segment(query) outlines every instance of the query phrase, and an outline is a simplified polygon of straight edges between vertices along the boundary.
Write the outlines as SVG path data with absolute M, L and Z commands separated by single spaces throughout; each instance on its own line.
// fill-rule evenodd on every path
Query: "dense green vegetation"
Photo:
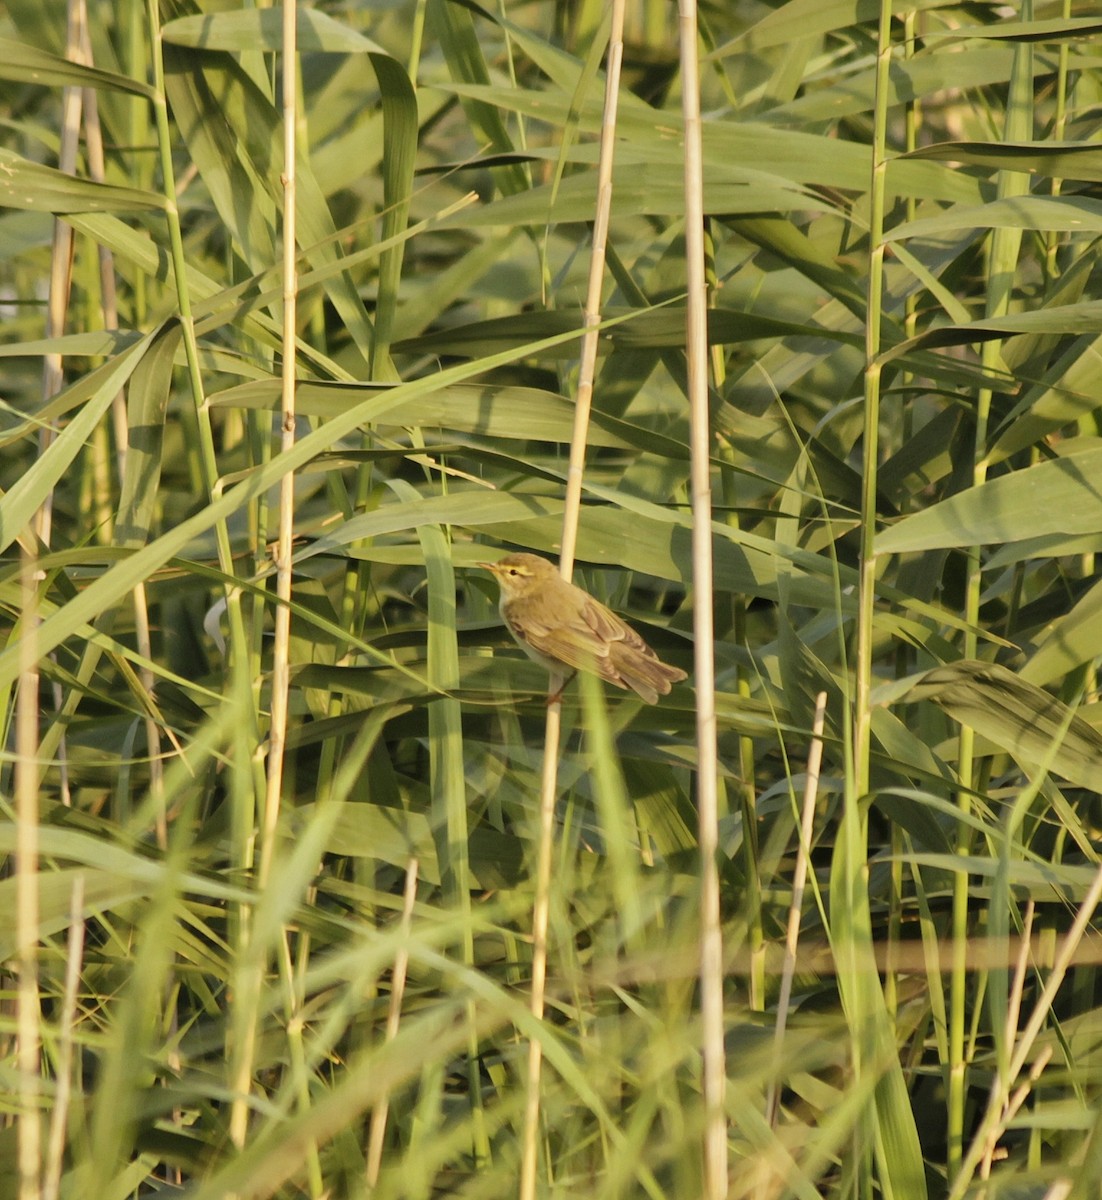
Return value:
M 697 1197 L 703 1192 L 696 707 L 691 678 L 656 706 L 582 680 L 566 691 L 550 901 L 546 1014 L 530 1016 L 533 883 L 547 678 L 504 634 L 484 562 L 508 546 L 554 556 L 560 544 L 602 115 L 608 4 L 401 1 L 304 7 L 297 21 L 297 425 L 281 442 L 283 155 L 281 13 L 212 3 L 90 0 L 85 39 L 59 0 L 9 0 L 0 18 L 0 585 L 5 751 L 0 767 L 0 930 L 3 952 L 0 1196 L 514 1197 L 521 1168 L 528 1041 L 543 1045 L 537 1194 L 560 1197 Z M 714 604 L 731 1196 L 1095 1196 L 1102 1176 L 1102 1024 L 1092 917 L 1099 895 L 1101 439 L 1101 21 L 1087 3 L 894 3 L 890 22 L 867 0 L 720 0 L 701 9 L 702 77 L 680 78 L 674 8 L 645 0 L 629 6 L 601 337 L 577 548 L 577 581 L 631 619 L 667 661 L 692 669 L 694 610 Z M 715 593 L 696 594 L 690 542 L 681 94 L 701 88 L 711 316 Z M 294 477 L 294 577 L 288 609 L 272 569 L 282 479 Z M 268 754 L 281 663 L 290 665 L 288 742 Z M 816 696 L 826 693 L 822 775 L 807 791 Z M 783 955 L 792 904 L 802 912 L 793 974 Z

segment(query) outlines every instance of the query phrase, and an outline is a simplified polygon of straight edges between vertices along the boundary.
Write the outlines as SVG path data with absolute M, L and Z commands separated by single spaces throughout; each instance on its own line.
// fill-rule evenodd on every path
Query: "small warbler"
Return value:
M 590 671 L 621 688 L 630 688 L 647 703 L 656 704 L 660 695 L 669 694 L 672 684 L 688 677 L 682 669 L 663 663 L 641 637 L 617 615 L 578 586 L 564 580 L 552 562 L 533 554 L 517 552 L 494 563 L 484 562 L 477 564 L 494 575 L 500 587 L 500 612 L 505 624 L 522 649 L 550 672 L 555 684 L 549 702 L 559 701 L 566 683 L 578 669 Z

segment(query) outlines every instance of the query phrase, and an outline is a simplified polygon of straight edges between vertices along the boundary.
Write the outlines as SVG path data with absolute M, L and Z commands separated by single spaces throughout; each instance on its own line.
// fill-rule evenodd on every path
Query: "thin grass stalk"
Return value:
M 276 954 L 285 1000 L 286 1035 L 288 1058 L 286 1070 L 289 1077 L 288 1089 L 295 1093 L 296 1109 L 299 1114 L 308 1113 L 312 1102 L 310 1076 L 304 1039 L 304 1030 L 309 1026 L 308 1017 L 304 1015 L 305 999 L 298 985 L 295 965 L 292 960 L 289 930 L 285 930 L 279 940 Z M 320 1200 L 326 1195 L 323 1170 L 317 1141 L 308 1140 L 303 1147 L 308 1194 L 312 1200 Z M 316 889 L 310 888 L 304 898 L 304 906 L 312 905 L 316 899 Z M 302 934 L 302 941 L 308 943 L 309 934 Z M 305 953 L 309 954 L 308 944 Z
M 464 764 L 461 705 L 454 695 L 460 684 L 455 618 L 455 581 L 450 544 L 444 531 L 435 525 L 423 525 L 418 532 L 428 576 L 428 619 L 427 672 L 429 685 L 446 693 L 428 712 L 429 786 L 432 823 L 437 832 L 437 854 L 442 864 L 441 879 L 445 904 L 461 921 L 460 945 L 463 962 L 471 968 L 476 962 L 471 897 L 476 885 L 470 872 L 470 838 Z M 466 1060 L 472 1140 L 471 1155 L 476 1170 L 490 1161 L 491 1146 L 485 1130 L 476 1011 L 473 999 L 467 1001 L 469 1039 Z M 418 492 L 405 481 L 391 480 L 390 485 L 403 500 L 416 503 Z
M 579 375 L 565 493 L 559 569 L 564 580 L 572 579 L 595 370 L 612 192 L 612 174 L 623 46 L 625 0 L 614 0 L 606 68 L 606 84 L 597 176 L 598 185 L 584 315 L 585 333 L 581 341 Z M 538 839 L 533 916 L 532 976 L 528 1009 L 537 1022 L 542 1021 L 545 1006 L 550 898 L 554 836 L 554 816 L 561 731 L 561 688 L 552 675 L 546 719 L 540 793 Z M 520 1200 L 535 1199 L 539 1143 L 542 1043 L 534 1036 L 528 1044 L 525 1113 L 521 1149 Z
M 292 590 L 292 545 L 294 533 L 294 472 L 288 472 L 281 478 L 279 498 L 279 522 L 276 555 L 276 599 L 266 797 L 258 871 L 258 886 L 263 891 L 270 873 L 280 806 L 289 701 L 290 605 Z M 297 296 L 296 241 L 296 133 L 297 83 L 296 0 L 283 0 L 282 100 L 284 141 L 283 188 L 283 237 L 282 270 L 283 296 L 281 362 L 281 454 L 293 449 L 295 441 L 296 408 L 295 404 Z
M 1059 44 L 1055 94 L 1055 108 L 1051 136 L 1053 142 L 1060 143 L 1066 138 L 1069 82 L 1069 65 L 1070 47 L 1067 40 L 1062 39 Z M 1046 235 L 1046 277 L 1053 285 L 1058 275 L 1058 253 L 1067 236 L 1053 230 Z M 1098 691 L 1098 660 L 1093 660 L 1084 667 L 1083 691 L 1087 701 L 1096 698 Z M 1094 578 L 1097 556 L 1094 552 L 1085 552 L 1080 559 L 1080 574 L 1083 579 Z M 1085 436 L 1093 436 L 1097 426 L 1093 413 L 1082 417 L 1078 423 L 1079 431 Z M 1062 178 L 1056 177 L 1051 180 L 1051 196 L 1062 195 Z M 1063 0 L 1061 18 L 1065 21 L 1071 20 L 1071 0 Z
M 690 428 L 692 527 L 694 666 L 696 705 L 697 802 L 700 867 L 700 956 L 699 965 L 704 1108 L 704 1196 L 709 1200 L 720 1200 L 727 1195 L 729 1182 L 726 1105 L 726 1059 L 724 1038 L 723 949 L 720 916 L 718 809 L 718 757 L 715 685 L 712 538 L 711 447 L 712 442 L 708 396 L 707 283 L 703 192 L 703 149 L 699 84 L 698 27 L 696 0 L 679 0 L 679 34 L 684 152 L 685 241 L 687 288 L 686 354 Z
M 290 639 L 292 584 L 292 545 L 294 533 L 294 472 L 289 472 L 282 477 L 279 494 L 273 656 L 265 804 L 258 876 L 260 890 L 268 886 L 280 812 L 289 705 L 290 677 Z M 282 110 L 284 135 L 283 204 L 281 378 L 281 453 L 293 449 L 296 425 L 295 387 L 297 359 L 296 174 L 299 64 L 297 56 L 297 10 L 294 0 L 284 0 L 282 11 Z M 311 1102 L 308 1078 L 303 1063 L 302 1016 L 295 1011 L 287 1027 L 300 1080 L 300 1102 L 304 1112 Z M 309 1143 L 306 1154 L 311 1195 L 319 1198 L 325 1190 L 317 1141 Z M 285 930 L 280 942 L 291 998 L 295 996 L 289 944 L 290 931 Z
M 59 216 L 54 220 L 45 334 L 47 339 L 60 338 L 65 331 L 72 277 L 73 228 Z M 79 149 L 82 99 L 82 87 L 69 85 L 62 90 L 62 122 L 57 169 L 68 174 L 75 173 Z M 81 32 L 86 16 L 82 0 L 67 0 L 66 57 L 75 62 L 80 61 Z M 52 352 L 43 356 L 43 400 L 47 401 L 59 392 L 63 385 L 63 363 L 61 354 Z M 37 512 L 32 528 L 40 543 L 49 546 L 51 539 L 53 499 L 51 494 Z M 56 426 L 47 423 L 40 429 L 38 453 L 43 454 L 56 436 Z
M 22 625 L 20 632 L 20 669 L 15 720 L 16 761 L 15 766 L 16 835 L 15 868 L 16 884 L 17 1064 L 18 1078 L 18 1160 L 19 1200 L 39 1200 L 41 1176 L 42 1120 L 40 1106 L 40 1050 L 41 1044 L 38 963 L 39 902 L 38 817 L 38 787 L 39 673 L 36 631 L 38 619 L 37 563 L 27 549 L 22 547 L 20 573 Z
M 498 16 L 504 35 L 502 46 L 502 51 L 505 60 L 504 71 L 509 87 L 515 89 L 519 85 L 512 39 L 508 31 L 508 16 L 506 0 L 498 0 L 497 7 Z M 516 149 L 522 154 L 528 149 L 526 122 L 518 116 L 516 123 Z
M 145 0 L 129 0 L 116 6 L 120 30 L 124 31 L 120 52 L 126 73 L 133 78 L 145 78 L 149 56 L 146 44 Z M 128 144 L 135 147 L 148 145 L 150 140 L 149 107 L 145 98 L 134 96 L 127 102 L 125 132 Z M 144 272 L 134 272 L 131 282 L 130 311 L 131 324 L 135 328 L 141 328 L 146 317 L 147 301 L 147 284 Z M 133 186 L 151 188 L 152 164 L 145 155 L 135 155 L 131 169 Z
M 104 146 L 98 108 L 98 97 L 95 89 L 89 87 L 82 90 L 82 106 L 88 176 L 99 182 L 106 182 Z M 107 458 L 110 454 L 105 434 L 93 447 L 99 481 L 95 502 L 98 507 L 95 518 L 96 534 L 104 544 L 110 544 L 113 537 L 114 524 Z M 110 248 L 101 244 L 97 248 L 101 316 L 104 329 L 114 330 L 118 328 L 117 305 L 113 256 Z M 123 476 L 128 437 L 124 391 L 120 390 L 112 400 L 111 423 L 114 434 L 116 464 L 119 481 Z M 86 21 L 81 26 L 80 61 L 87 66 L 94 66 L 92 44 Z
M 1059 143 L 1066 137 L 1069 63 L 1070 49 L 1068 40 L 1062 38 L 1058 44 L 1055 95 L 1055 107 L 1051 135 L 1052 141 Z M 1059 232 L 1049 231 L 1045 238 L 1045 273 L 1048 281 L 1055 281 L 1058 273 L 1057 255 L 1064 238 Z M 1064 22 L 1070 21 L 1072 8 L 1071 0 L 1063 0 L 1060 17 Z M 1062 193 L 1062 179 L 1058 177 L 1051 180 L 1051 195 L 1055 197 Z
M 954 876 L 953 887 L 948 1029 L 947 1132 L 947 1167 L 951 1175 L 959 1172 L 963 1156 L 964 1138 L 966 1077 L 965 1030 L 969 983 L 967 975 L 968 915 L 969 900 L 968 877 L 963 871 Z M 974 735 L 970 728 L 962 725 L 958 742 L 958 763 L 962 781 L 972 774 Z M 971 839 L 967 824 L 962 821 L 959 826 L 956 850 L 959 855 L 968 855 L 971 849 Z M 963 786 L 958 794 L 958 805 L 963 816 L 971 813 L 971 793 Z
M 407 865 L 400 926 L 403 941 L 395 956 L 385 1037 L 387 1041 L 392 1041 L 399 1032 L 409 958 L 408 944 L 416 895 L 419 867 L 418 859 L 413 857 Z M 372 1109 L 370 1121 L 365 1173 L 366 1185 L 370 1192 L 378 1184 L 389 1105 L 389 1094 L 384 1094 Z
M 166 91 L 158 0 L 145 0 L 152 66 L 154 124 L 179 319 L 181 325 L 192 408 L 184 413 L 193 421 L 187 433 L 198 447 L 198 483 L 205 493 L 208 506 L 219 504 L 223 499 L 209 408 L 205 396 L 190 294 L 176 189 Z M 265 792 L 264 761 L 254 704 L 249 710 L 249 728 L 242 730 L 234 745 L 235 753 L 247 753 L 248 788 L 242 787 L 246 769 L 244 763 L 232 771 L 234 799 L 230 810 L 235 868 L 244 871 L 251 870 L 255 856 L 254 822 L 257 801 Z M 223 591 L 229 629 L 231 693 L 236 697 L 249 687 L 253 672 L 243 618 L 240 591 L 227 582 Z M 212 521 L 219 567 L 226 581 L 234 579 L 235 570 L 227 520 L 224 510 Z M 247 957 L 249 910 L 240 904 L 230 916 L 240 960 Z M 241 1136 L 245 1113 L 237 1109 L 237 1124 L 230 1127 Z M 238 1028 L 252 1023 L 237 1013 Z M 188 455 L 189 468 L 194 456 Z
M 601 683 L 596 677 L 587 674 L 578 677 L 584 716 L 584 745 L 591 767 L 595 805 L 619 928 L 618 942 L 629 956 L 644 954 L 647 927 L 642 906 L 642 878 L 639 870 L 641 859 L 638 826 L 632 827 L 633 810 L 616 749 L 616 732 L 610 720 Z
M 148 755 L 150 763 L 150 788 L 152 796 L 163 797 L 164 774 L 160 751 L 160 727 L 150 714 L 145 723 Z M 100 253 L 105 315 L 108 328 L 118 328 L 117 298 L 113 255 L 107 247 L 100 247 Z M 98 98 L 90 88 L 86 93 L 89 164 L 94 178 L 97 169 L 105 171 L 98 117 Z M 142 43 L 141 0 L 133 0 L 126 18 L 129 40 L 127 51 L 132 74 L 137 77 L 146 57 Z M 135 636 L 139 652 L 153 661 L 148 604 L 144 583 L 139 582 L 134 589 Z M 125 398 L 121 393 L 112 407 L 112 421 L 115 433 L 119 479 L 123 479 L 129 435 Z M 148 109 L 144 101 L 135 98 L 127 107 L 129 144 L 135 146 L 146 145 L 148 130 Z M 131 320 L 135 328 L 141 328 L 145 315 L 145 275 L 136 271 L 131 280 Z M 156 834 L 159 848 L 167 849 L 167 820 L 161 802 L 158 806 Z M 151 671 L 143 666 L 139 677 L 150 696 L 155 682 Z M 85 29 L 87 63 L 92 64 L 91 42 Z M 134 182 L 141 185 L 146 181 L 139 179 Z M 139 166 L 142 176 L 146 169 Z
M 161 40 L 160 20 L 157 0 L 147 0 L 147 15 L 151 42 L 154 97 L 153 105 L 166 218 L 180 324 L 182 329 L 188 380 L 193 406 L 201 480 L 208 502 L 219 496 L 220 488 L 213 430 L 204 390 L 197 338 L 187 280 L 187 266 L 176 193 Z M 233 661 L 242 665 L 248 661 L 239 591 L 227 585 L 225 597 L 230 631 L 229 640 Z M 225 518 L 213 523 L 219 566 L 227 580 L 235 575 L 231 542 Z
M 74 242 L 72 226 L 60 217 L 54 218 L 45 332 L 47 339 L 58 338 L 65 334 L 71 294 Z M 79 151 L 83 88 L 65 87 L 62 96 L 62 125 L 57 169 L 69 174 L 75 174 Z M 81 61 L 81 46 L 88 15 L 83 0 L 70 0 L 67 6 L 66 57 L 75 62 Z M 43 400 L 47 401 L 59 392 L 65 383 L 62 354 L 50 352 L 43 357 Z M 30 529 L 41 546 L 49 546 L 52 536 L 53 494 L 51 490 L 35 516 Z M 60 729 L 57 754 L 59 762 L 60 796 L 63 805 L 71 804 L 68 765 L 64 729 Z M 56 425 L 44 424 L 39 433 L 39 454 L 44 454 L 58 433 Z M 61 709 L 65 699 L 58 683 L 52 689 L 55 710 Z
M 15 785 L 16 840 L 14 862 L 16 896 L 16 1061 L 19 1099 L 17 1141 L 18 1193 L 20 1200 L 40 1200 L 42 1179 L 41 1026 L 38 961 L 39 909 L 38 833 L 40 692 L 37 583 L 40 576 L 35 557 L 37 546 L 50 544 L 53 498 L 50 494 L 34 516 L 28 538 L 21 539 L 19 584 L 22 622 L 19 638 L 20 665 L 15 718 Z M 46 327 L 47 339 L 64 334 L 72 274 L 73 235 L 71 226 L 55 216 Z M 71 174 L 75 169 L 79 144 L 82 88 L 66 87 L 63 92 L 59 169 Z M 82 0 L 69 0 L 65 54 L 78 62 L 85 15 Z M 43 400 L 48 400 L 63 387 L 62 355 L 50 353 L 44 357 Z M 39 452 L 43 455 L 57 432 L 50 424 L 40 431 Z M 62 799 L 68 803 L 68 782 L 62 761 Z
M 747 733 L 738 738 L 738 775 L 737 790 L 742 821 L 742 854 L 746 876 L 746 916 L 753 967 L 749 976 L 749 1000 L 752 1010 L 764 1011 L 766 999 L 766 946 L 762 916 L 763 887 L 757 824 L 754 738 Z M 733 471 L 724 470 L 720 477 L 722 501 L 730 525 L 740 529 L 737 488 Z M 740 592 L 731 599 L 732 632 L 737 645 L 745 646 L 747 642 L 747 599 Z M 705 226 L 706 234 L 709 307 L 714 308 L 720 285 L 715 272 L 715 247 L 711 220 Z M 712 385 L 721 392 L 727 375 L 724 348 L 718 343 L 709 347 Z M 740 699 L 748 703 L 752 696 L 752 671 L 739 669 L 735 681 L 735 690 Z M 729 450 L 728 459 L 733 465 L 735 455 L 729 443 L 724 440 L 713 449 L 717 455 Z M 720 804 L 724 807 L 724 796 L 720 794 Z
M 102 127 L 99 119 L 98 96 L 94 89 L 86 88 L 83 95 L 84 125 L 89 177 L 99 182 L 106 182 L 106 166 Z M 98 252 L 102 317 L 105 330 L 119 329 L 118 312 L 118 301 L 113 253 L 107 245 L 99 245 Z M 125 391 L 120 391 L 112 401 L 111 420 L 115 443 L 116 470 L 120 482 L 124 475 L 129 439 Z M 82 60 L 89 66 L 95 65 L 90 36 L 86 27 L 83 32 Z M 141 323 L 135 320 L 135 328 Z
M 55 1092 L 45 1153 L 43 1160 L 41 1200 L 55 1200 L 59 1197 L 73 1080 L 74 1036 L 84 943 L 84 875 L 78 872 L 73 882 L 70 904 L 70 920 L 66 954 L 66 971 L 62 1002 L 58 1018 L 57 1050 L 55 1060 Z
M 409 27 L 410 48 L 407 63 L 407 70 L 410 78 L 415 87 L 419 71 L 425 29 L 427 0 L 417 0 L 412 20 Z
M 86 87 L 82 96 L 89 177 L 100 182 L 106 182 L 106 169 L 103 138 L 98 109 L 98 96 L 94 89 Z M 113 254 L 109 247 L 100 244 L 98 251 L 102 314 L 105 330 L 119 329 L 117 294 Z M 111 411 L 118 479 L 124 479 L 129 438 L 125 394 L 121 390 L 113 400 Z M 133 595 L 136 645 L 139 653 L 149 662 L 153 659 L 148 603 L 144 583 L 137 583 Z M 150 776 L 150 792 L 156 797 L 163 792 L 163 766 L 160 756 L 160 729 L 152 714 L 147 713 L 144 720 Z M 90 66 L 95 65 L 91 40 L 86 20 L 81 27 L 81 61 Z M 158 811 L 156 822 L 157 844 L 162 851 L 167 848 L 167 821 L 163 811 Z M 150 667 L 142 666 L 139 675 L 148 696 L 152 694 L 156 682 Z
M 843 1185 L 867 1193 L 879 1184 L 887 1195 L 925 1195 L 924 1168 L 914 1117 L 898 1057 L 896 1037 L 876 968 L 868 885 L 868 816 L 864 799 L 870 786 L 871 708 L 876 561 L 875 548 L 880 431 L 881 373 L 880 353 L 885 251 L 884 236 L 887 162 L 887 122 L 892 51 L 891 0 L 881 0 L 874 89 L 872 156 L 869 198 L 869 274 L 866 302 L 864 404 L 859 585 L 851 747 L 847 747 L 846 784 L 831 873 L 830 940 L 839 964 L 839 988 L 852 1039 L 852 1068 L 856 1087 L 871 1084 L 876 1096 L 863 1108 L 854 1132 L 854 1153 L 845 1160 Z
M 967 979 L 966 964 L 969 917 L 969 873 L 956 872 L 953 885 L 952 914 L 953 961 L 950 985 L 948 1111 L 948 1165 L 951 1178 L 961 1167 L 964 1149 L 968 1073 L 965 1030 L 970 988 L 981 984 Z M 985 316 L 994 318 L 1009 312 L 1022 230 L 997 228 L 992 232 L 989 252 Z M 1032 47 L 1026 44 L 1016 47 L 1007 103 L 1004 142 L 1026 141 L 1032 133 Z M 958 738 L 959 789 L 956 802 L 963 818 L 958 824 L 956 854 L 966 858 L 971 851 L 970 817 L 978 781 L 975 759 L 975 732 L 962 724 Z M 964 618 L 966 623 L 962 652 L 964 659 L 977 658 L 980 606 L 983 581 L 980 546 L 968 547 Z M 993 392 L 986 387 L 977 391 L 972 477 L 972 486 L 981 486 L 988 474 L 987 448 L 988 430 Z M 999 173 L 997 187 L 999 199 L 1027 193 L 1030 187 L 1028 174 L 1004 171 Z M 1001 341 L 984 342 L 979 355 L 985 372 L 994 374 L 1001 362 Z M 1005 1046 L 996 1027 L 996 1047 L 1001 1075 L 1006 1070 Z M 1032 20 L 1032 0 L 1023 0 L 1021 20 Z
M 817 695 L 813 719 L 811 742 L 808 755 L 796 861 L 794 869 L 781 981 L 777 1002 L 777 1018 L 774 1036 L 774 1052 L 778 1070 L 781 1059 L 787 1014 L 796 967 L 803 899 L 811 851 L 815 811 L 821 767 L 827 692 L 821 692 Z M 765 1109 L 770 1126 L 775 1126 L 779 1095 L 779 1082 L 775 1075 L 770 1081 Z
M 862 796 L 868 791 L 871 732 L 871 694 L 876 563 L 874 548 L 877 514 L 877 486 L 879 459 L 881 380 L 880 352 L 885 250 L 884 232 L 887 155 L 887 114 L 891 57 L 891 0 L 881 0 L 878 38 L 870 195 L 869 260 L 865 338 L 864 410 L 860 542 L 860 560 L 854 696 L 853 783 L 856 794 Z
M 901 940 L 903 913 L 903 831 L 894 821 L 891 828 L 890 907 L 888 922 L 888 961 L 884 984 L 885 999 L 889 1013 L 894 1018 L 899 1006 L 898 977 L 895 967 L 895 954 Z M 910 153 L 916 149 L 921 113 L 919 101 L 913 98 L 907 101 L 904 108 L 905 152 Z M 909 10 L 904 17 L 903 30 L 904 59 L 908 61 L 914 58 L 916 50 L 917 14 Z M 918 316 L 918 293 L 913 291 L 906 296 L 904 304 L 904 329 L 907 339 L 916 336 Z M 914 656 L 909 646 L 901 645 L 896 648 L 896 671 L 899 676 L 907 674 Z M 901 445 L 905 445 L 911 437 L 913 424 L 913 405 L 904 407 L 901 434 Z M 917 214 L 917 200 L 912 194 L 905 198 L 905 222 L 913 221 Z M 912 382 L 913 375 L 901 372 L 901 384 Z
M 257 889 L 261 894 L 269 884 L 280 811 L 289 699 L 291 563 L 294 522 L 294 472 L 289 470 L 280 477 L 279 524 L 275 556 L 276 586 L 269 728 L 265 786 L 257 867 Z M 281 454 L 293 449 L 295 442 L 295 394 L 297 293 L 295 202 L 296 108 L 297 104 L 296 39 L 296 10 L 294 0 L 284 0 L 282 12 L 282 91 L 284 158 L 281 180 L 284 194 L 282 272 Z M 233 1078 L 234 1099 L 230 1119 L 230 1138 L 237 1147 L 245 1145 L 258 1014 L 254 1011 L 264 970 L 264 955 L 254 947 L 247 985 L 240 1001 L 254 1010 L 240 1014 L 243 1042 L 236 1057 Z

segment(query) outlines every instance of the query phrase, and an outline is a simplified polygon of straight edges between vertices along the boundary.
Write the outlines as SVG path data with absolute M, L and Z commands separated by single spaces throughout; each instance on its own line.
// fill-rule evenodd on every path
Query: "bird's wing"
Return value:
M 587 601 L 582 607 L 580 617 L 606 649 L 614 643 L 620 643 L 623 647 L 648 657 L 654 657 L 654 653 L 635 630 L 608 608 L 590 597 L 586 597 Z
M 535 621 L 524 621 L 523 626 L 527 640 L 533 648 L 546 657 L 560 661 L 570 668 L 591 670 L 604 673 L 602 662 L 607 663 L 608 650 L 607 644 L 598 639 L 588 627 L 573 622 L 548 625 Z
M 523 619 L 513 621 L 514 627 L 533 649 L 545 657 L 559 661 L 569 668 L 592 671 L 611 682 L 624 686 L 609 659 L 609 647 L 612 642 L 636 636 L 615 614 L 584 593 L 579 593 L 577 604 L 564 613 L 562 606 L 553 613 L 544 608 L 530 609 Z
M 671 682 L 685 678 L 685 672 L 663 663 L 635 630 L 604 605 L 577 589 L 573 606 L 564 606 L 560 601 L 555 607 L 530 605 L 523 621 L 511 620 L 518 638 L 539 656 L 570 668 L 590 671 L 618 687 L 633 690 L 648 703 L 656 704 L 659 694 L 669 693 Z

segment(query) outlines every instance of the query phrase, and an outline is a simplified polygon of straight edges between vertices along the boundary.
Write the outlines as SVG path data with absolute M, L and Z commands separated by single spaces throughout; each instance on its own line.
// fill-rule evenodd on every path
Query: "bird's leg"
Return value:
M 577 675 L 577 670 L 573 670 L 568 676 L 564 677 L 556 674 L 552 676 L 551 687 L 546 703 L 549 708 L 553 704 L 561 703 L 562 698 L 565 688 L 573 679 Z

